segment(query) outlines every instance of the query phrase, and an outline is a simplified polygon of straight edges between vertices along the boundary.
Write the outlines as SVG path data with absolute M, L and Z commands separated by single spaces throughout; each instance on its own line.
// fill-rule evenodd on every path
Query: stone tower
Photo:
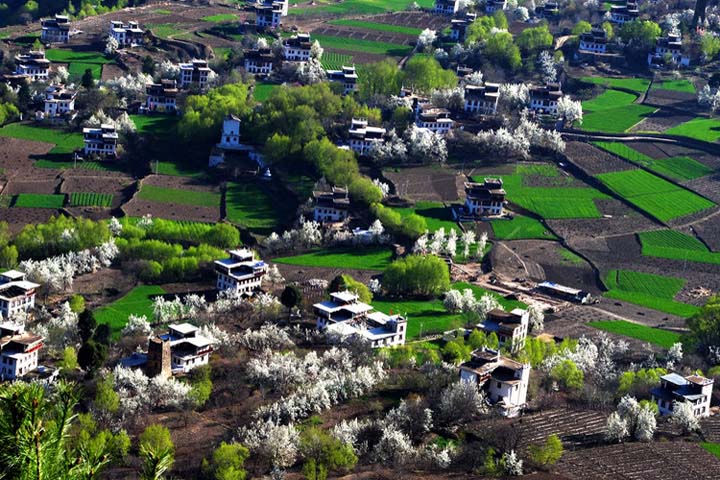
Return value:
M 171 355 L 170 340 L 164 340 L 159 337 L 152 337 L 149 341 L 146 368 L 146 373 L 149 377 L 160 376 L 168 379 L 171 375 Z

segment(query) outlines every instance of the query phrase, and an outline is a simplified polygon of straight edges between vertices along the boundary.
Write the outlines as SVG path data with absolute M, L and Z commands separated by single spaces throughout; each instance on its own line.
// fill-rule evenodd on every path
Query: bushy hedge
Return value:
M 183 222 L 160 219 L 154 219 L 151 225 L 144 227 L 138 227 L 136 219 L 124 218 L 122 222 L 123 226 L 121 237 L 128 239 L 146 239 L 159 240 L 167 242 L 186 242 L 199 244 L 203 243 L 222 248 L 231 248 L 240 245 L 240 234 L 234 226 L 224 223 L 213 224 L 196 222 Z
M 73 218 L 62 215 L 50 218 L 46 224 L 27 224 L 14 239 L 13 243 L 16 247 L 21 259 L 33 258 L 39 259 L 74 251 L 78 251 L 94 247 L 101 244 L 110 239 L 110 232 L 106 221 L 95 221 L 83 218 Z

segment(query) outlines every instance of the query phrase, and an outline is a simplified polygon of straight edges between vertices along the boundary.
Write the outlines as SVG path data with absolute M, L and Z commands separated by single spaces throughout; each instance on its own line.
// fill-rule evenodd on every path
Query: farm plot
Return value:
M 385 248 L 368 248 L 364 249 L 350 248 L 345 249 L 319 250 L 300 255 L 276 258 L 272 262 L 284 264 L 303 266 L 330 268 L 343 268 L 365 270 L 384 270 L 389 264 L 393 255 L 392 250 Z
M 495 239 L 502 240 L 537 239 L 546 239 L 553 240 L 557 238 L 539 221 L 530 217 L 520 216 L 516 216 L 509 220 L 500 219 L 491 221 Z
M 237 21 L 238 19 L 237 15 L 233 14 L 216 14 L 214 15 L 206 16 L 199 19 L 206 22 L 217 23 L 225 23 Z
M 400 214 L 403 218 L 413 214 L 417 214 L 425 219 L 429 232 L 434 232 L 443 227 L 447 233 L 452 229 L 459 231 L 459 227 L 453 219 L 451 208 L 446 206 L 438 202 L 418 201 L 413 207 L 399 208 L 391 208 Z
M 369 53 L 378 55 L 403 57 L 408 54 L 413 50 L 413 46 L 385 42 L 324 35 L 313 35 L 314 39 L 319 41 L 324 48 L 344 50 L 345 51 Z
M 448 169 L 424 167 L 419 168 L 397 169 L 384 171 L 383 175 L 393 183 L 396 192 L 399 196 L 415 201 L 422 201 L 451 202 L 459 200 L 458 190 L 461 177 L 454 170 Z
M 695 179 L 713 173 L 712 169 L 697 161 L 687 156 L 682 156 L 657 159 L 651 157 L 630 147 L 623 143 L 617 142 L 593 142 L 593 144 L 607 151 L 615 154 L 623 158 L 640 164 L 657 173 L 661 174 L 678 181 L 683 181 Z
M 15 207 L 36 208 L 59 209 L 63 207 L 65 202 L 65 195 L 53 194 L 22 193 L 17 195 L 16 195 L 12 201 L 11 206 Z
M 260 234 L 268 234 L 277 229 L 286 222 L 295 210 L 295 204 L 292 198 L 288 198 L 287 192 L 277 191 L 267 185 L 261 185 L 257 182 L 249 180 L 242 183 L 229 182 L 227 187 L 225 204 L 228 220 Z
M 341 16 L 356 14 L 366 15 L 407 10 L 409 6 L 413 4 L 413 0 L 347 0 L 341 3 L 336 3 L 324 2 L 317 6 L 297 8 L 290 8 L 289 15 L 324 15 L 331 14 Z M 421 8 L 431 8 L 433 4 L 433 0 L 418 0 L 417 2 Z
M 88 172 L 75 170 L 71 172 L 65 172 L 61 190 L 61 193 L 69 194 L 71 207 L 76 206 L 99 206 L 113 208 L 119 207 L 131 194 L 130 186 L 135 182 L 132 178 L 118 175 L 109 176 L 103 175 L 94 176 Z
M 682 317 L 688 317 L 697 312 L 698 308 L 694 306 L 675 301 L 674 299 L 686 283 L 685 279 L 650 274 L 627 270 L 613 270 L 607 273 L 605 283 L 610 290 L 603 295 L 611 298 L 625 301 Z
M 262 102 L 268 99 L 281 85 L 265 83 L 257 82 L 253 88 L 253 97 L 257 102 Z M 325 57 L 332 54 L 328 53 L 323 55 L 323 68 L 330 69 L 330 67 L 325 65 Z
M 720 137 L 720 120 L 703 118 L 696 118 L 694 119 L 672 128 L 668 129 L 665 133 L 675 135 L 683 136 L 707 142 L 716 142 Z
M 350 55 L 346 55 L 333 52 L 327 52 L 323 54 L 321 62 L 322 67 L 327 70 L 340 70 L 344 66 L 348 66 L 353 64 L 353 57 Z M 256 100 L 262 101 L 256 97 Z
M 629 322 L 622 320 L 610 320 L 606 321 L 601 321 L 589 322 L 590 326 L 604 331 L 636 339 L 656 345 L 668 349 L 674 344 L 679 342 L 681 335 L 677 333 Z
M 122 207 L 126 215 L 139 217 L 148 214 L 156 217 L 174 220 L 185 220 L 205 222 L 216 222 L 220 217 L 221 196 L 217 187 L 203 183 L 197 179 L 177 176 L 152 175 L 143 180 L 139 191 L 132 200 Z M 170 204 L 174 208 L 168 208 Z
M 180 117 L 175 115 L 131 115 L 130 117 L 133 121 L 136 127 L 136 133 L 143 135 L 151 134 L 154 135 L 169 135 L 174 133 Z
M 144 183 L 138 194 L 138 198 L 145 200 L 162 203 L 186 205 L 195 205 L 203 207 L 217 207 L 220 203 L 220 194 L 163 187 L 145 184 Z
M 561 174 L 555 167 L 547 165 L 542 168 L 535 168 L 519 165 L 513 175 L 501 175 L 507 195 L 509 201 L 546 219 L 571 218 L 597 218 L 601 216 L 594 200 L 609 198 L 596 190 L 585 185 L 571 177 Z M 473 178 L 473 181 L 482 181 L 482 178 Z
M 96 207 L 111 208 L 114 195 L 110 194 L 89 192 L 75 192 L 70 195 L 70 206 L 75 207 L 81 207 L 85 206 L 90 207 Z
M 114 60 L 106 58 L 103 54 L 99 52 L 77 51 L 61 49 L 50 49 L 46 51 L 46 58 L 52 62 L 63 63 L 67 63 L 71 81 L 78 82 L 83 75 L 86 69 L 90 69 L 93 74 L 93 78 L 97 80 L 101 79 L 103 65 L 114 63 Z
M 660 231 L 642 232 L 637 235 L 639 239 L 642 247 L 642 254 L 646 256 L 670 259 L 672 260 L 697 262 L 715 264 L 720 264 L 720 253 L 716 252 L 711 252 L 702 242 L 695 238 L 680 232 L 673 230 L 658 230 Z
M 608 90 L 592 100 L 582 102 L 584 114 L 582 129 L 589 131 L 600 131 L 618 133 L 626 131 L 654 112 L 656 108 L 633 103 L 636 99 L 635 95 L 613 90 Z
M 596 77 L 590 77 L 586 76 L 579 79 L 584 82 L 603 86 L 608 88 L 623 89 L 632 91 L 639 94 L 647 90 L 647 89 L 650 84 L 650 79 L 634 78 L 618 78 Z
M 653 85 L 652 90 L 663 90 L 681 92 L 686 93 L 695 94 L 696 90 L 694 84 L 688 80 L 684 79 L 679 80 L 664 80 L 660 82 L 654 82 Z
M 405 34 L 417 37 L 422 32 L 421 28 L 410 27 L 399 25 L 393 25 L 382 23 L 377 23 L 368 21 L 351 19 L 341 19 L 328 22 L 329 24 L 334 25 L 353 27 L 370 30 L 374 30 L 393 33 Z
M 656 218 L 664 222 L 695 213 L 714 206 L 714 203 L 688 190 L 682 188 L 645 171 L 637 169 L 600 174 L 596 177 L 619 196 Z
M 112 333 L 112 338 L 116 341 L 120 336 L 120 332 L 127 323 L 129 315 L 144 316 L 152 322 L 153 316 L 152 304 L 154 297 L 165 294 L 165 290 L 158 286 L 151 286 L 137 286 L 124 296 L 111 304 L 94 311 L 95 317 L 98 324 L 106 324 L 110 326 Z
M 83 146 L 83 137 L 81 133 L 73 132 L 68 132 L 58 129 L 45 128 L 31 125 L 29 124 L 13 123 L 0 128 L 0 136 L 55 144 L 54 148 L 50 150 L 49 155 L 66 154 L 71 153 L 75 150 Z

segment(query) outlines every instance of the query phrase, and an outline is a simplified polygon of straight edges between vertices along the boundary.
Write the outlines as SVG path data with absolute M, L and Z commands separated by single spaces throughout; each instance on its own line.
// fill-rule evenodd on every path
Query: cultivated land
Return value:
M 674 344 L 680 342 L 680 334 L 659 329 L 636 324 L 620 320 L 612 320 L 610 321 L 602 321 L 590 322 L 589 325 L 595 328 L 620 335 L 640 340 L 666 348 L 670 348 Z
M 165 294 L 165 290 L 158 286 L 146 285 L 148 286 L 137 286 L 124 296 L 111 304 L 94 311 L 97 324 L 106 324 L 111 327 L 113 339 L 116 340 L 120 338 L 120 332 L 127 323 L 129 315 L 144 316 L 149 319 L 153 319 L 152 302 L 153 298 Z
M 644 306 L 682 317 L 688 317 L 698 312 L 698 307 L 674 301 L 675 297 L 686 284 L 686 280 L 682 279 L 625 270 L 611 270 L 606 276 L 605 283 L 609 291 L 603 294 L 607 297 L 625 301 L 635 304 Z
M 720 253 L 712 252 L 699 240 L 686 234 L 672 230 L 658 230 L 660 231 L 644 232 L 637 234 L 642 245 L 642 254 L 649 256 L 684 261 L 720 264 Z
M 593 144 L 607 151 L 615 154 L 623 158 L 642 165 L 654 172 L 668 177 L 677 181 L 683 181 L 695 179 L 713 173 L 712 169 L 694 159 L 687 156 L 681 156 L 658 159 L 653 158 L 626 145 L 627 144 L 616 142 L 594 142 Z
M 411 207 L 401 208 L 392 208 L 396 211 L 404 218 L 412 214 L 417 214 L 425 219 L 429 232 L 433 232 L 443 227 L 447 233 L 452 229 L 459 231 L 459 227 L 453 219 L 452 212 L 450 207 L 438 202 L 419 201 Z
M 530 217 L 516 216 L 509 220 L 492 220 L 492 228 L 495 238 L 501 240 L 536 239 L 555 239 L 556 237 L 539 221 Z
M 302 255 L 281 257 L 273 259 L 274 262 L 292 265 L 308 266 L 330 268 L 343 268 L 365 270 L 384 270 L 389 264 L 392 258 L 392 251 L 388 248 L 368 248 L 360 249 L 356 248 L 344 249 L 320 250 L 307 253 Z
M 720 137 L 720 121 L 713 119 L 697 118 L 666 130 L 664 133 L 683 136 L 709 142 L 716 142 Z

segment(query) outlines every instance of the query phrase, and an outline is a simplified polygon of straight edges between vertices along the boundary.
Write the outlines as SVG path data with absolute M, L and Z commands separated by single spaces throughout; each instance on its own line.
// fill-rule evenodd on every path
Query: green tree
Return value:
M 151 56 L 147 55 L 143 58 L 142 71 L 142 72 L 151 76 L 155 74 L 155 62 Z
M 68 301 L 71 310 L 75 313 L 80 313 L 85 311 L 85 300 L 83 296 L 78 294 L 75 294 L 70 297 Z
M 368 206 L 381 201 L 383 197 L 381 190 L 367 177 L 356 177 L 349 185 L 349 194 L 352 200 L 364 206 Z
M 304 430 L 301 435 L 299 449 L 304 460 L 303 473 L 308 480 L 325 480 L 329 471 L 347 472 L 353 468 L 357 462 L 357 458 L 351 446 L 345 444 L 330 435 L 319 427 L 313 426 Z
M 605 31 L 607 39 L 610 40 L 614 38 L 614 29 L 613 24 L 607 21 L 603 23 L 602 22 L 601 28 Z
M 513 72 L 520 68 L 522 64 L 519 48 L 514 43 L 511 33 L 501 31 L 490 36 L 487 41 L 484 51 L 485 56 L 494 64 Z
M 359 296 L 359 300 L 364 303 L 371 303 L 373 298 L 372 294 L 367 286 L 361 282 L 356 280 L 351 275 L 343 274 L 335 277 L 328 287 L 328 293 L 332 293 L 340 291 L 347 290 L 354 292 Z
M 434 57 L 421 55 L 416 55 L 406 62 L 403 73 L 403 83 L 412 87 L 419 92 L 428 93 L 435 89 L 451 88 L 457 85 L 457 75 L 452 71 L 444 69 Z
M 481 16 L 473 21 L 467 28 L 465 41 L 468 46 L 478 42 L 485 42 L 490 36 L 492 29 L 496 27 L 495 21 L 493 17 L 485 16 Z
M 75 370 L 79 367 L 76 350 L 71 346 L 67 346 L 63 351 L 62 358 L 59 365 L 61 372 L 70 372 Z
M 167 450 L 171 451 L 173 455 L 175 449 L 169 429 L 166 427 L 158 424 L 154 424 L 145 428 L 145 429 L 141 434 L 139 438 L 140 448 L 145 447 L 152 449 L 154 451 L 160 451 Z
M 575 26 L 572 31 L 572 34 L 578 36 L 591 31 L 592 30 L 592 26 L 589 22 L 582 20 L 575 25 Z
M 472 347 L 465 344 L 464 339 L 461 337 L 454 340 L 447 342 L 443 348 L 443 356 L 446 361 L 456 364 L 469 360 Z
M 492 18 L 493 18 L 496 28 L 503 30 L 508 30 L 509 24 L 505 14 L 503 10 L 496 10 L 493 14 Z
M 476 329 L 471 332 L 468 338 L 468 343 L 471 347 L 474 350 L 478 349 L 486 345 L 487 339 L 485 333 L 480 330 Z
M 636 50 L 646 50 L 654 47 L 657 39 L 660 35 L 662 31 L 659 25 L 653 21 L 645 20 L 636 20 L 622 25 L 619 30 L 619 35 L 623 42 L 627 44 Z
M 82 345 L 78 353 L 78 362 L 81 368 L 89 373 L 93 373 L 102 366 L 107 356 L 107 347 L 94 341 L 95 340 L 90 339 Z
M 388 97 L 392 95 L 397 95 L 401 86 L 401 72 L 396 62 L 387 59 L 380 62 L 364 65 L 362 73 L 359 77 L 358 84 L 359 95 L 362 100 L 367 101 L 375 97 Z
M 499 349 L 499 340 L 497 335 L 496 332 L 491 332 L 487 337 L 486 342 L 486 346 L 491 349 L 495 350 Z
M 190 396 L 195 406 L 199 407 L 203 406 L 209 399 L 211 395 L 213 386 L 211 378 L 211 369 L 210 365 L 205 365 L 192 369 L 189 376 L 189 381 L 192 388 Z
M 240 244 L 240 233 L 233 225 L 226 223 L 217 223 L 202 236 L 202 241 L 211 245 L 222 248 L 228 248 L 235 247 Z
M 89 310 L 85 310 L 79 314 L 78 319 L 78 328 L 80 337 L 83 342 L 89 341 L 93 335 L 97 326 L 97 323 L 94 316 L 93 312 Z
M 703 35 L 701 42 L 701 47 L 703 55 L 707 61 L 711 61 L 715 59 L 720 51 L 720 38 L 716 37 L 713 35 Z
M 405 294 L 427 297 L 440 295 L 449 289 L 449 272 L 447 264 L 441 259 L 433 255 L 411 255 L 403 258 L 396 260 L 389 265 L 384 272 L 383 283 L 390 293 L 398 295 Z
M 709 347 L 720 345 L 720 295 L 716 294 L 708 298 L 705 305 L 694 315 L 687 320 L 686 324 L 690 331 L 684 339 L 684 341 L 691 349 L 699 352 L 700 354 L 705 355 L 709 352 Z
M 295 285 L 291 285 L 286 286 L 281 295 L 280 300 L 283 305 L 288 309 L 288 314 L 290 314 L 291 309 L 301 304 L 302 300 L 302 293 L 299 288 Z
M 120 398 L 114 389 L 114 378 L 112 374 L 105 376 L 96 383 L 96 393 L 94 403 L 95 408 L 102 412 L 115 413 L 119 410 L 120 402 Z
M 32 96 L 28 82 L 22 81 L 20 85 L 18 92 L 18 107 L 21 111 L 25 112 L 29 107 L 32 100 Z
M 7 246 L 0 248 L 0 268 L 12 268 L 17 265 L 18 259 L 18 251 L 16 245 L 7 245 Z
M 244 120 L 251 113 L 251 106 L 248 100 L 249 85 L 241 83 L 225 85 L 209 90 L 207 94 L 201 95 L 192 95 L 187 97 L 184 113 L 178 125 L 179 134 L 186 142 L 212 142 L 216 137 L 226 115 L 233 114 Z
M 557 434 L 550 434 L 543 445 L 531 445 L 528 447 L 530 458 L 536 463 L 544 466 L 556 464 L 562 456 L 564 449 L 561 441 Z
M 583 388 L 584 382 L 584 374 L 572 360 L 566 359 L 554 366 L 550 373 L 550 377 L 563 387 L 567 389 L 579 390 Z
M 244 463 L 250 456 L 249 451 L 246 447 L 238 443 L 228 443 L 222 442 L 220 446 L 214 450 L 211 461 L 204 460 L 202 467 L 204 478 L 212 478 L 216 480 L 245 480 L 247 474 L 244 468 Z
M 553 36 L 550 32 L 548 27 L 546 24 L 537 27 L 524 29 L 518 36 L 516 40 L 516 44 L 525 55 L 533 55 L 539 53 L 541 50 L 548 49 L 553 46 Z
M 86 89 L 93 89 L 95 86 L 95 82 L 92 70 L 88 68 L 89 69 L 85 69 L 84 73 L 81 79 L 81 85 Z

